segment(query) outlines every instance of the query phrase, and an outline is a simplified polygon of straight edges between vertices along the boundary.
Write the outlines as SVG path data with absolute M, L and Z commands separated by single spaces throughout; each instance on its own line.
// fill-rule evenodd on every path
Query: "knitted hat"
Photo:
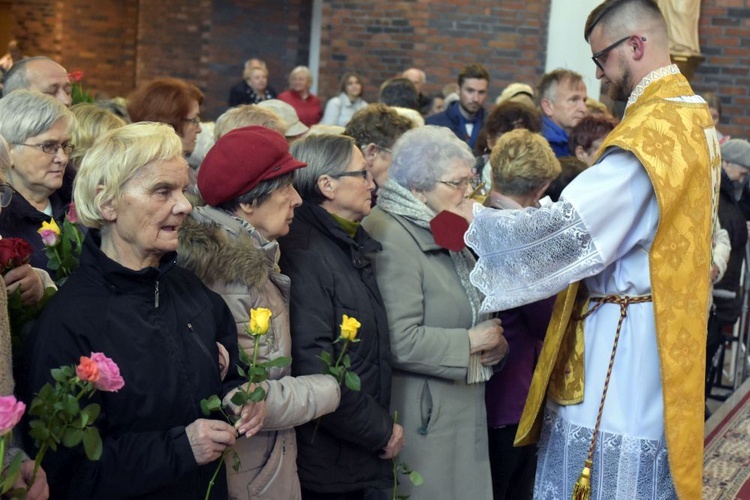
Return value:
M 202 163 L 198 174 L 197 185 L 202 197 L 209 205 L 216 206 L 249 192 L 263 181 L 276 178 L 308 165 L 295 159 L 289 152 L 286 139 L 273 130 L 258 126 L 250 126 L 233 130 L 221 137 L 209 151 Z
M 741 139 L 730 139 L 721 145 L 721 151 L 722 159 L 748 169 L 750 169 L 750 144 L 747 140 Z

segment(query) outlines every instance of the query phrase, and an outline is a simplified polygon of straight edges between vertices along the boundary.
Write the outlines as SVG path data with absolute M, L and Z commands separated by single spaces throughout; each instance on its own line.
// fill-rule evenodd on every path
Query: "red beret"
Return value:
M 258 126 L 250 126 L 233 130 L 221 137 L 208 152 L 199 169 L 197 180 L 197 185 L 203 199 L 212 207 L 234 199 L 250 191 L 263 181 L 276 178 L 308 165 L 297 160 L 289 153 L 288 144 L 285 138 L 277 132 L 267 128 Z

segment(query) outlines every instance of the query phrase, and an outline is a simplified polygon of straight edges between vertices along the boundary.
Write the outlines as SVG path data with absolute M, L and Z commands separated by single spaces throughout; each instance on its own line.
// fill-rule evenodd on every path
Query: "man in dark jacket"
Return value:
M 459 100 L 452 103 L 445 111 L 427 117 L 425 121 L 426 125 L 436 125 L 450 128 L 454 134 L 465 142 L 473 149 L 476 143 L 479 133 L 485 122 L 485 112 L 483 107 L 487 97 L 489 84 L 489 73 L 481 64 L 472 64 L 465 67 L 458 76 L 459 94 Z

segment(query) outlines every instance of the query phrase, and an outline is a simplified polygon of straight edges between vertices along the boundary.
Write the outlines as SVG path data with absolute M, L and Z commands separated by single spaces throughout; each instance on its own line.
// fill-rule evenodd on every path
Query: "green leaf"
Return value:
M 232 468 L 235 472 L 239 472 L 239 471 L 241 467 L 241 461 L 239 456 L 237 452 L 233 450 L 232 451 L 232 462 L 233 460 Z
M 62 444 L 67 447 L 70 448 L 74 447 L 81 443 L 84 435 L 84 431 L 80 429 L 72 428 L 67 428 L 64 433 L 62 440 Z
M 327 365 L 329 366 L 333 364 L 333 358 L 331 353 L 327 351 L 322 351 L 318 357 Z
M 62 408 L 68 415 L 72 416 L 77 414 L 80 410 L 80 406 L 78 401 L 75 396 L 70 394 L 66 394 L 63 398 L 61 402 L 62 404 Z
M 88 425 L 93 424 L 98 417 L 101 409 L 99 404 L 93 403 L 86 406 L 86 407 L 81 410 L 82 421 L 81 422 L 81 429 Z
M 222 401 L 218 396 L 214 394 L 209 397 L 209 398 L 201 400 L 200 404 L 202 411 L 205 416 L 209 416 L 213 412 L 222 409 Z
M 359 376 L 355 373 L 350 371 L 346 371 L 344 376 L 344 380 L 346 387 L 353 391 L 361 391 L 361 382 Z
M 285 367 L 291 364 L 291 357 L 278 357 L 263 364 L 267 367 Z
M 348 369 L 351 368 L 351 360 L 348 354 L 345 354 L 343 360 L 343 366 Z
M 243 350 L 245 349 L 239 349 L 239 357 L 242 362 L 246 365 L 250 365 L 252 362 L 252 358 Z
M 84 433 L 83 440 L 84 448 L 87 458 L 92 461 L 98 461 L 102 454 L 103 450 L 103 444 L 98 429 L 95 427 L 88 427 Z
M 239 390 L 234 394 L 230 400 L 234 405 L 238 406 L 242 406 L 248 402 L 250 398 L 249 394 L 242 390 Z
M 24 453 L 17 453 L 15 457 L 3 472 L 2 476 L 2 480 L 0 483 L 0 492 L 10 492 L 18 476 L 20 470 L 20 466 L 24 458 Z M 7 496 L 3 495 L 3 499 Z M 25 494 L 24 496 L 20 498 L 25 498 Z
M 250 397 L 250 401 L 256 403 L 264 400 L 266 395 L 266 392 L 263 387 L 259 386 L 255 388 Z
M 51 370 L 51 374 L 54 380 L 61 383 L 65 383 L 68 379 L 68 376 L 63 368 L 57 368 Z
M 238 373 L 241 377 L 246 378 L 247 378 L 247 376 L 246 372 L 242 367 L 238 365 L 237 367 Z
M 424 482 L 423 476 L 418 472 L 416 471 L 410 471 L 412 472 L 408 475 L 409 479 L 414 486 L 419 486 L 423 484 Z

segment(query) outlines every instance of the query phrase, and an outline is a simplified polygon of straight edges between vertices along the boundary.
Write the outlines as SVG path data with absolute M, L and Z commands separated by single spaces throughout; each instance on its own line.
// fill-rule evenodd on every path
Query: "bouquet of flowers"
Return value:
M 12 430 L 20 421 L 25 410 L 25 406 L 22 402 L 18 402 L 14 396 L 0 397 L 0 495 L 7 493 L 14 494 L 11 491 L 19 473 L 21 463 L 24 457 L 22 453 L 18 453 L 7 467 L 3 468 L 5 465 L 3 462 L 8 444 L 11 439 Z
M 82 247 L 83 235 L 77 224 L 78 220 L 75 206 L 72 202 L 63 222 L 62 230 L 53 218 L 48 222 L 44 222 L 38 231 L 42 238 L 49 263 L 49 269 L 55 271 L 55 281 L 58 287 L 62 286 L 68 278 L 78 267 Z
M 243 406 L 249 402 L 254 403 L 264 401 L 267 395 L 266 390 L 259 384 L 269 378 L 269 369 L 273 367 L 282 367 L 287 366 L 292 362 L 290 357 L 280 357 L 264 362 L 258 362 L 259 345 L 261 338 L 267 334 L 269 328 L 272 311 L 266 308 L 255 308 L 250 310 L 250 320 L 245 326 L 245 332 L 254 342 L 254 347 L 252 357 L 240 347 L 239 352 L 240 360 L 247 366 L 247 370 L 238 365 L 238 373 L 249 382 L 239 387 L 230 399 L 231 403 L 239 407 Z M 217 395 L 213 395 L 207 399 L 201 400 L 201 407 L 204 415 L 208 416 L 214 411 L 219 411 L 229 423 L 235 421 L 224 410 L 225 406 Z M 205 499 L 208 499 L 216 478 L 229 451 L 233 454 L 233 470 L 238 471 L 241 465 L 238 455 L 232 450 L 228 450 L 223 453 L 216 470 L 209 484 Z
M 33 399 L 29 408 L 29 415 L 33 418 L 30 423 L 30 434 L 39 450 L 35 460 L 35 467 L 29 487 L 33 484 L 44 456 L 48 450 L 56 451 L 60 445 L 70 448 L 75 447 L 82 443 L 88 459 L 94 461 L 100 459 L 103 449 L 102 441 L 98 429 L 93 425 L 100 413 L 100 406 L 94 402 L 82 407 L 81 401 L 84 396 L 91 397 L 97 390 L 105 392 L 118 392 L 125 384 L 116 363 L 102 353 L 93 352 L 90 357 L 81 356 L 79 364 L 61 367 L 51 371 L 55 384 L 46 384 Z

